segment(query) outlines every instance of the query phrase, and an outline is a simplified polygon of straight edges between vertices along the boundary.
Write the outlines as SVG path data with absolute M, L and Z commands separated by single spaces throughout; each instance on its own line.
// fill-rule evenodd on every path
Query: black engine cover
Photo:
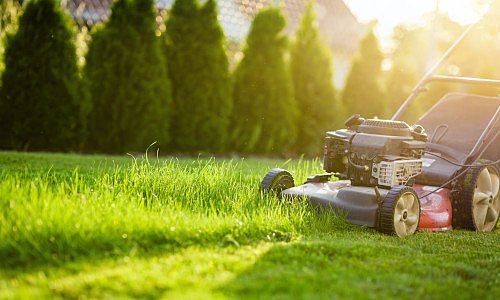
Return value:
M 385 120 L 368 119 L 357 125 L 354 125 L 346 129 L 328 132 L 325 140 L 324 159 L 324 167 L 325 171 L 330 172 L 340 173 L 342 179 L 350 179 L 353 185 L 373 186 L 377 185 L 377 179 L 372 176 L 372 172 L 373 164 L 382 161 L 389 161 L 411 159 L 420 159 L 425 146 L 425 142 L 422 137 L 425 137 L 425 133 L 420 132 L 416 132 L 405 122 Z

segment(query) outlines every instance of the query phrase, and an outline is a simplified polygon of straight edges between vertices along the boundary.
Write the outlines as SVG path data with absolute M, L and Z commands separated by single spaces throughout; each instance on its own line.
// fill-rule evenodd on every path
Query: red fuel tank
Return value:
M 421 205 L 421 210 L 419 230 L 444 231 L 448 231 L 452 229 L 452 208 L 449 189 L 441 188 L 433 186 L 427 186 L 415 184 L 413 187 L 419 197 L 423 197 L 420 199 Z M 431 193 L 436 190 L 437 192 Z

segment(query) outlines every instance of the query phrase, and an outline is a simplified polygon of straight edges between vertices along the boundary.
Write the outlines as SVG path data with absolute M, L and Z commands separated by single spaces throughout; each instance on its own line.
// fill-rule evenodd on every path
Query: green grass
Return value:
M 312 173 L 322 171 L 318 161 L 308 161 L 193 159 L 155 159 L 47 154 L 31 154 L 0 152 L 0 298 L 138 298 L 203 299 L 268 298 L 435 299 L 498 299 L 500 295 L 500 235 L 498 230 L 491 233 L 456 231 L 445 233 L 418 232 L 415 236 L 403 239 L 383 235 L 371 229 L 350 225 L 341 218 L 326 212 L 319 214 L 304 202 L 280 202 L 274 197 L 259 194 L 258 187 L 263 176 L 272 166 L 290 169 L 299 183 Z

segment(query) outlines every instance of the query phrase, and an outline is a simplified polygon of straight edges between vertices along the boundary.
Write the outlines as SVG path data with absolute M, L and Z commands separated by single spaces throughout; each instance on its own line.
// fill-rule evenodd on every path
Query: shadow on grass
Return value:
M 345 235 L 353 234 L 368 230 L 347 223 L 343 217 L 336 215 L 331 211 L 321 210 L 319 213 L 309 205 L 306 210 L 299 210 L 303 215 L 290 215 L 289 218 L 297 218 L 286 222 L 275 222 L 267 223 L 262 220 L 250 220 L 245 225 L 234 216 L 234 220 L 229 216 L 213 219 L 202 219 L 203 223 L 187 223 L 166 225 L 161 227 L 155 225 L 143 229 L 125 224 L 94 231 L 87 226 L 82 230 L 73 227 L 41 230 L 29 233 L 16 231 L 17 235 L 13 234 L 0 245 L 0 270 L 16 272 L 22 272 L 52 266 L 56 267 L 63 266 L 69 262 L 91 260 L 98 260 L 130 255 L 145 256 L 157 255 L 161 253 L 172 253 L 192 246 L 215 247 L 241 246 L 250 245 L 262 242 L 289 242 L 301 236 L 316 236 L 336 234 Z M 283 206 L 293 208 L 296 203 L 290 203 Z M 293 214 L 294 210 L 287 212 Z
M 26 289 L 30 289 L 30 296 L 76 298 L 85 295 L 91 298 L 122 297 L 131 297 L 155 299 L 160 297 L 205 299 L 217 297 L 235 299 L 304 298 L 376 299 L 385 298 L 420 299 L 424 298 L 447 299 L 496 299 L 495 295 L 499 295 L 498 279 L 499 253 L 498 233 L 484 234 L 461 231 L 446 233 L 419 233 L 415 236 L 403 239 L 387 236 L 366 228 L 343 226 L 330 226 L 330 230 L 309 232 L 287 241 L 281 239 L 281 233 L 274 232 L 261 239 L 248 239 L 246 245 L 240 237 L 222 237 L 222 242 L 194 240 L 190 243 L 156 244 L 144 249 L 110 252 L 108 256 L 98 253 L 78 257 L 73 260 L 62 260 L 57 264 L 41 264 L 8 270 L 0 270 L 0 287 L 3 283 L 15 296 Z M 12 281 L 20 282 L 17 286 Z
M 146 257 L 169 253 L 175 253 L 191 246 L 221 247 L 250 245 L 262 241 L 291 241 L 293 233 L 288 233 L 277 230 L 263 230 L 259 232 L 246 235 L 244 232 L 238 235 L 232 228 L 224 227 L 217 230 L 195 234 L 177 229 L 175 235 L 162 234 L 162 232 L 141 232 L 136 234 L 134 238 L 123 239 L 123 237 L 111 239 L 90 238 L 75 240 L 62 246 L 51 246 L 49 242 L 45 243 L 48 247 L 44 249 L 32 249 L 33 245 L 28 239 L 19 244 L 3 244 L 0 248 L 0 270 L 7 271 L 11 273 L 31 271 L 48 267 L 62 267 L 66 264 L 72 262 L 96 261 L 106 259 L 131 255 L 139 257 Z M 50 237 L 39 237 L 48 241 Z M 69 238 L 62 236 L 54 239 Z
M 277 245 L 281 246 L 296 242 L 313 235 L 318 238 L 318 233 L 308 232 L 303 236 L 297 237 L 285 232 L 274 230 L 258 238 L 254 237 L 245 239 L 241 236 L 219 234 L 210 236 L 205 240 L 185 237 L 183 241 L 151 241 L 151 247 L 126 249 L 104 252 L 96 252 L 96 246 L 89 242 L 92 251 L 72 258 L 51 261 L 35 260 L 28 264 L 24 263 L 5 269 L 0 269 L 0 286 L 4 285 L 14 298 L 27 289 L 29 297 L 49 297 L 77 298 L 82 295 L 101 298 L 107 295 L 111 297 L 131 297 L 156 299 L 165 296 L 172 298 L 204 298 L 209 294 L 225 295 L 227 291 L 217 290 L 227 280 L 228 274 L 237 274 L 252 264 L 257 256 L 255 253 L 264 251 Z M 366 234 L 362 228 L 352 231 L 350 225 L 343 224 L 339 219 L 340 227 L 333 225 L 329 229 L 336 230 L 336 234 L 343 236 Z

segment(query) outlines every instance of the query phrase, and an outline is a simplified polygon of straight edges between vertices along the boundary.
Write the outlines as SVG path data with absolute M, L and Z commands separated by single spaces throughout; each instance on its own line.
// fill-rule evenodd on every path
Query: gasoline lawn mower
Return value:
M 310 176 L 303 185 L 295 186 L 292 174 L 284 169 L 271 169 L 261 182 L 261 190 L 288 199 L 307 199 L 314 207 L 330 209 L 345 215 L 349 222 L 374 228 L 381 232 L 401 237 L 414 234 L 418 230 L 447 231 L 453 228 L 461 228 L 480 231 L 490 231 L 496 228 L 500 210 L 500 97 L 490 97 L 468 94 L 452 93 L 443 97 L 412 126 L 398 119 L 417 95 L 424 90 L 427 83 L 436 81 L 478 85 L 500 86 L 500 80 L 434 75 L 439 66 L 444 62 L 475 25 L 469 27 L 421 80 L 410 95 L 390 120 L 366 119 L 357 114 L 345 121 L 346 129 L 326 132 L 323 163 L 326 173 Z M 330 180 L 336 176 L 339 180 Z

